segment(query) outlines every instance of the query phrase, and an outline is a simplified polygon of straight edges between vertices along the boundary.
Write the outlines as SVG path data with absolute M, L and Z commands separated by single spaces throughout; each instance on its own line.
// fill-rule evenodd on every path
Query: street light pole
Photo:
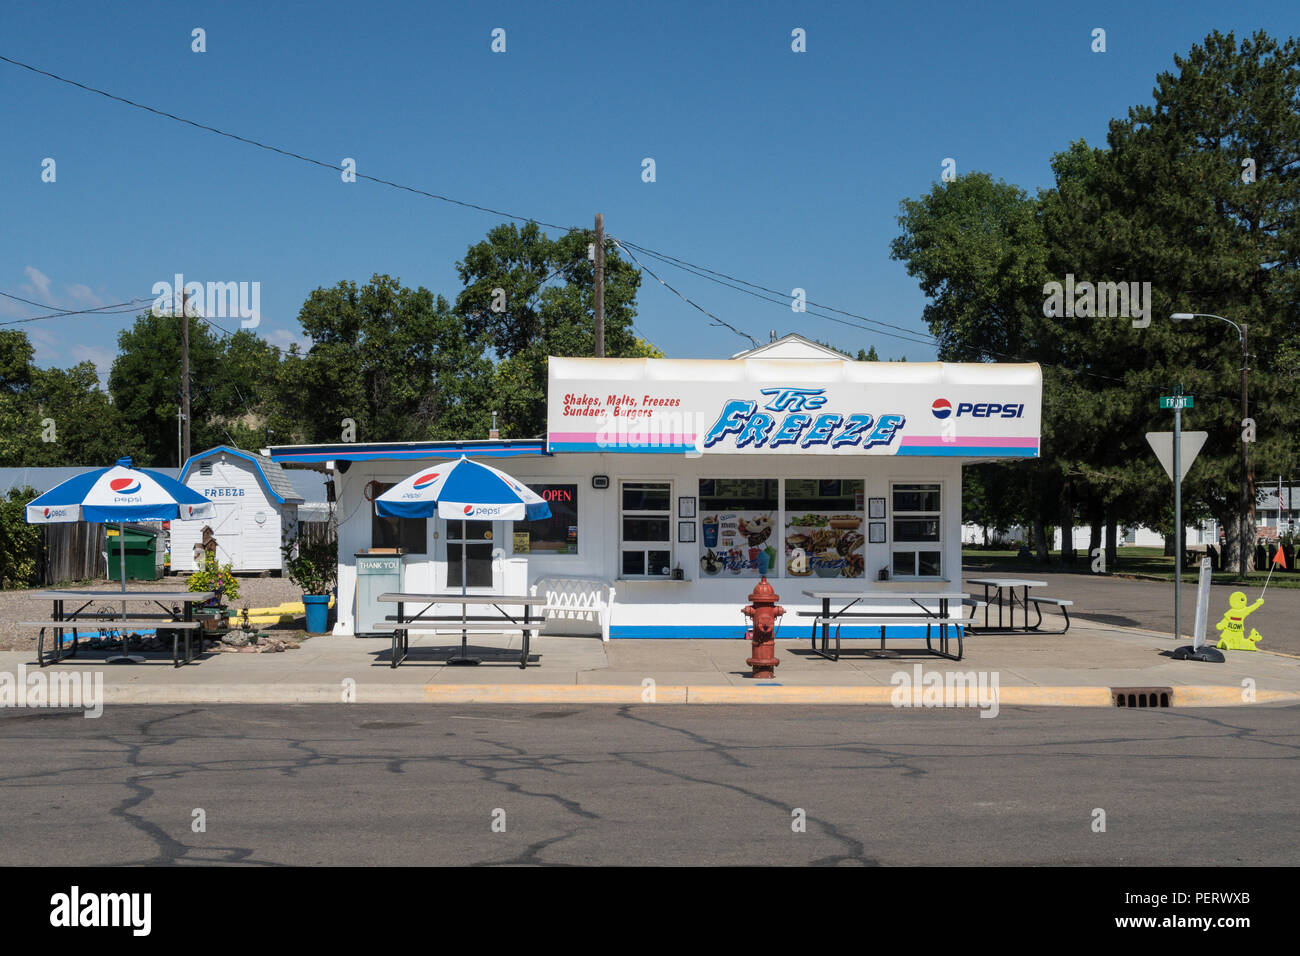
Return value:
M 1252 510 L 1253 501 L 1249 467 L 1248 444 L 1245 438 L 1245 427 L 1243 423 L 1243 433 L 1241 443 L 1241 460 L 1242 476 L 1241 487 L 1240 518 L 1241 552 L 1239 566 L 1239 579 L 1244 580 L 1248 564 L 1246 556 L 1248 517 Z M 1242 411 L 1243 422 L 1249 417 L 1247 383 L 1248 349 L 1247 344 L 1247 325 L 1243 322 L 1240 329 L 1240 341 L 1242 352 L 1241 381 Z
M 1239 548 L 1238 573 L 1239 579 L 1245 580 L 1247 565 L 1247 534 L 1248 520 L 1252 509 L 1250 497 L 1250 479 L 1248 445 L 1245 425 L 1243 424 L 1240 450 L 1241 466 L 1238 541 Z M 1248 369 L 1248 349 L 1247 326 L 1244 322 L 1240 325 L 1222 316 L 1203 313 L 1174 313 L 1169 317 L 1174 321 L 1188 321 L 1198 318 L 1210 318 L 1225 322 L 1237 330 L 1241 347 L 1241 412 L 1243 423 L 1249 417 L 1247 377 Z

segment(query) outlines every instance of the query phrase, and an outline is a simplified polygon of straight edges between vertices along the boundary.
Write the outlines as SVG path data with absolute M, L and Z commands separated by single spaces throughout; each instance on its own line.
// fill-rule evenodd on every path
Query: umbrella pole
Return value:
M 462 555 L 461 566 L 462 588 L 462 598 L 467 597 L 467 544 L 466 540 L 467 530 L 467 522 L 462 517 L 462 534 L 461 541 Z M 467 657 L 467 630 L 462 629 L 462 658 Z M 467 619 L 467 605 L 462 601 L 462 623 L 465 624 Z
M 119 557 L 121 584 L 121 592 L 126 593 L 125 552 L 124 523 L 119 522 Z

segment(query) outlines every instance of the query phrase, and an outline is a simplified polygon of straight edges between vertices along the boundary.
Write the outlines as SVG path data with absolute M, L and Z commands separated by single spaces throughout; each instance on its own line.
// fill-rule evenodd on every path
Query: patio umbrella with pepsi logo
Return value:
M 382 517 L 415 518 L 441 517 L 446 520 L 461 519 L 461 573 L 462 597 L 467 593 L 467 563 L 466 524 L 467 520 L 500 521 L 538 520 L 552 516 L 549 506 L 540 496 L 506 473 L 462 456 L 457 460 L 434 464 L 410 476 L 375 498 L 376 513 Z M 462 631 L 462 660 L 467 635 Z
M 36 524 L 71 522 L 114 523 L 119 524 L 119 536 L 123 535 L 125 521 L 203 520 L 211 518 L 216 511 L 212 502 L 201 494 L 176 480 L 155 471 L 133 468 L 131 458 L 121 458 L 114 466 L 90 471 L 67 480 L 33 500 L 26 507 L 26 522 Z M 121 588 L 125 592 L 125 540 L 120 536 Z

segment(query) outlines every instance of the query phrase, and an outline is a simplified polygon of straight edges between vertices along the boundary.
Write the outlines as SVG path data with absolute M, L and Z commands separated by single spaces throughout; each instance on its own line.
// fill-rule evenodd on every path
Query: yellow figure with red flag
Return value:
M 1230 607 L 1216 625 L 1216 629 L 1222 632 L 1217 648 L 1221 650 L 1256 650 L 1261 637 L 1257 629 L 1251 628 L 1249 634 L 1245 633 L 1244 620 L 1264 603 L 1263 595 L 1271 578 L 1273 567 L 1280 566 L 1286 569 L 1286 560 L 1280 543 L 1272 559 L 1269 574 L 1260 598 L 1252 604 L 1247 605 L 1247 597 L 1244 592 L 1237 591 L 1231 594 L 1229 600 Z

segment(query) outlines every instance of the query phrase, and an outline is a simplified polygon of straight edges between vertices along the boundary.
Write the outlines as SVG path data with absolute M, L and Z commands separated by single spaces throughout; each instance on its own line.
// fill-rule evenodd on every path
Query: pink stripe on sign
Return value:
M 995 447 L 1037 447 L 1040 439 L 1033 437 L 975 437 L 945 438 L 941 436 L 904 436 L 899 443 L 903 446 L 913 446 L 917 445 L 932 446 L 940 445 Z
M 614 433 L 570 433 L 560 432 L 548 434 L 548 440 L 558 442 L 593 442 L 612 439 L 616 440 L 621 435 L 644 435 L 652 433 L 659 439 L 672 443 L 683 442 L 695 442 L 696 434 L 655 433 L 651 430 L 634 427 L 625 431 Z

